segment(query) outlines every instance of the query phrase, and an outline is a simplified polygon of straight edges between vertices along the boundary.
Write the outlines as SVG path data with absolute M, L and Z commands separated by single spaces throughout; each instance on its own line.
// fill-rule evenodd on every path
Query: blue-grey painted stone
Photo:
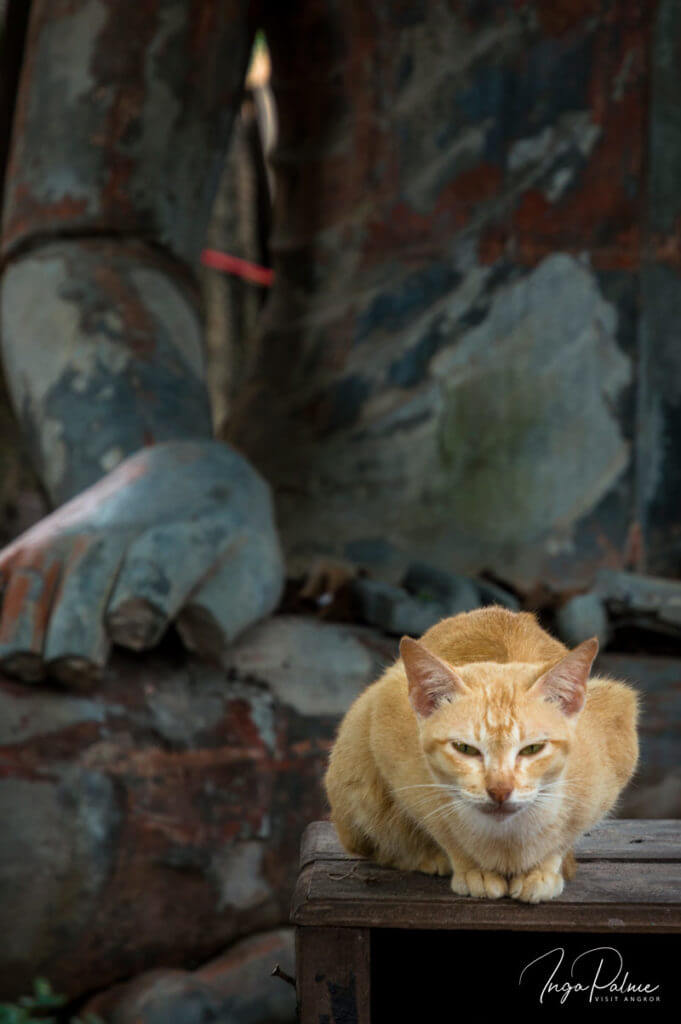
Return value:
M 221 658 L 235 638 L 250 625 L 275 609 L 282 594 L 285 567 L 282 554 L 274 535 L 272 523 L 269 530 L 262 529 L 256 522 L 242 521 L 231 543 L 223 542 L 224 553 L 216 552 L 215 565 L 188 595 L 177 617 L 178 630 L 188 649 L 213 658 Z
M 602 569 L 597 573 L 594 590 L 607 606 L 613 616 L 636 625 L 666 632 L 681 632 L 681 582 L 674 580 L 621 571 Z
M 587 639 L 596 636 L 602 649 L 607 645 L 610 634 L 608 617 L 602 599 L 596 594 L 592 592 L 573 597 L 560 607 L 556 613 L 555 622 L 556 630 L 560 639 L 569 647 L 575 647 Z
M 168 622 L 175 618 L 190 594 L 216 565 L 227 560 L 239 544 L 235 540 L 241 524 L 227 509 L 184 520 L 153 526 L 133 539 L 128 549 L 108 602 L 107 624 L 114 641 L 119 627 L 128 637 L 128 645 L 143 649 L 156 643 Z M 191 553 L 191 557 L 176 558 L 178 552 Z
M 11 264 L 3 274 L 0 298 L 4 368 L 14 404 L 45 487 L 55 503 L 63 502 L 99 480 L 129 455 L 150 443 L 179 439 L 211 438 L 210 402 L 204 380 L 204 362 L 198 301 L 174 266 L 170 267 L 152 250 L 136 242 L 74 239 L 46 243 Z
M 45 663 L 48 673 L 74 685 L 92 682 L 106 662 L 111 641 L 135 649 L 152 646 L 170 622 L 176 620 L 188 647 L 218 658 L 239 633 L 274 609 L 281 593 L 284 570 L 268 486 L 241 455 L 220 442 L 168 442 L 148 448 L 124 461 L 115 471 L 25 533 L 0 555 L 0 567 L 7 582 L 0 620 L 1 655 L 6 669 L 20 674 L 25 664 L 16 656 L 29 654 Z M 23 594 L 11 584 L 14 568 L 25 578 L 27 564 L 45 583 L 36 595 L 30 587 Z M 35 675 L 35 663 L 30 662 L 31 677 Z
M 475 582 L 480 595 L 482 605 L 496 604 L 514 611 L 520 611 L 520 602 L 510 591 L 499 585 L 483 578 L 476 578 Z
M 216 179 L 240 98 L 252 37 L 247 22 L 247 8 L 237 0 L 216 4 L 211 0 L 165 0 L 161 3 L 129 5 L 96 0 L 72 0 L 66 5 L 36 0 L 31 5 L 30 59 L 24 61 L 3 224 L 6 250 L 47 235 L 103 234 L 148 238 L 187 262 L 194 262 L 202 245 Z
M 3 777 L 0 781 L 0 816 L 5 824 L 0 850 L 0 890 L 2 897 L 0 916 L 3 922 L 2 967 L 15 963 L 24 963 L 28 954 L 36 967 L 58 942 L 65 917 L 73 930 L 83 930 L 96 913 L 99 892 L 112 867 L 112 853 L 120 817 L 113 785 L 109 777 L 86 771 L 74 771 L 62 764 L 59 775 L 43 779 Z
M 240 678 L 260 680 L 267 685 L 277 699 L 303 716 L 341 716 L 368 683 L 380 675 L 386 663 L 397 656 L 397 644 L 386 638 L 381 639 L 375 631 L 356 626 L 349 628 L 343 624 L 325 623 L 299 615 L 276 615 L 254 626 L 242 635 L 224 656 L 224 668 L 238 673 Z
M 71 549 L 54 602 L 45 634 L 42 654 L 48 673 L 56 677 L 76 684 L 82 674 L 86 683 L 91 666 L 104 667 L 110 651 L 111 643 L 105 624 L 108 601 L 125 546 L 135 534 L 129 529 L 106 534 L 96 533 L 84 539 L 84 543 Z
M 18 566 L 3 588 L 2 601 L 13 602 L 13 594 L 18 594 L 25 607 L 25 613 L 5 624 L 0 642 L 0 662 L 8 672 L 16 675 L 29 682 L 39 682 L 45 676 L 42 652 L 43 632 L 41 625 L 45 603 L 52 600 L 44 573 L 30 566 Z
M 402 582 L 403 587 L 411 594 L 422 601 L 434 601 L 441 605 L 447 615 L 453 615 L 472 610 L 480 606 L 480 594 L 477 582 L 461 575 L 436 568 L 425 563 L 412 563 L 408 568 Z
M 297 870 L 300 837 L 307 823 L 324 815 L 323 775 L 337 723 L 355 698 L 397 656 L 396 643 L 374 630 L 299 616 L 275 616 L 252 627 L 231 647 L 225 668 L 215 667 L 176 650 L 132 655 L 116 648 L 98 691 L 87 698 L 67 692 L 19 685 L 0 674 L 0 936 L 0 1001 L 27 993 L 35 976 L 49 977 L 57 990 L 75 999 L 133 977 L 145 968 L 204 963 L 222 949 L 228 952 L 192 976 L 192 983 L 209 984 L 224 1012 L 263 1005 L 265 990 L 287 996 L 294 994 L 268 974 L 275 962 L 292 971 L 274 938 L 228 949 L 240 937 L 273 928 L 285 920 Z M 265 956 L 274 957 L 260 985 L 255 983 Z M 246 962 L 256 966 L 239 974 Z
M 342 556 L 364 539 L 379 535 L 396 555 L 382 577 L 396 583 L 412 559 L 449 567 L 473 577 L 486 570 L 522 593 L 549 575 L 562 589 L 583 587 L 594 574 L 585 543 L 576 551 L 580 527 L 618 487 L 622 489 L 631 471 L 631 448 L 619 414 L 619 403 L 631 390 L 634 363 L 619 342 L 619 308 L 609 300 L 589 262 L 565 253 L 551 253 L 531 268 L 498 279 L 490 293 L 485 290 L 493 269 L 480 265 L 460 238 L 452 247 L 452 264 L 460 276 L 436 301 L 424 299 L 424 308 L 405 310 L 403 322 L 392 307 L 384 312 L 387 326 L 373 325 L 371 346 L 356 345 L 344 355 L 343 376 L 359 375 L 372 385 L 358 417 L 353 408 L 353 423 L 329 432 L 325 420 L 316 421 L 297 389 L 295 403 L 286 390 L 251 410 L 252 421 L 234 421 L 235 437 L 273 484 L 285 548 L 292 557 Z M 409 354 L 438 322 L 438 342 L 427 361 L 409 364 Z M 258 384 L 267 389 L 269 379 L 263 372 Z M 466 320 L 466 315 L 482 310 L 484 315 Z
M 192 972 L 167 969 L 149 971 L 126 983 L 99 995 L 87 1004 L 86 1011 L 102 1017 L 110 1024 L 294 1024 L 297 1019 L 295 989 L 271 974 L 276 964 L 290 977 L 295 977 L 294 929 L 280 928 L 269 932 L 257 933 L 236 943 L 224 954 Z
M 359 578 L 353 582 L 352 591 L 361 621 L 379 628 L 392 635 L 408 635 L 417 637 L 421 635 L 432 625 L 447 615 L 445 605 L 437 599 L 418 598 L 409 594 L 403 589 L 379 580 Z

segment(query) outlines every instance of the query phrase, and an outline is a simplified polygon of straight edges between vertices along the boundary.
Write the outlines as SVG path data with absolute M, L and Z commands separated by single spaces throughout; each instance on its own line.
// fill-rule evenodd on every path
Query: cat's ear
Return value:
M 594 637 L 585 641 L 565 656 L 534 683 L 530 691 L 537 696 L 556 704 L 568 716 L 576 715 L 583 707 L 586 697 L 586 687 L 592 664 L 598 651 L 598 640 Z
M 406 672 L 409 690 L 409 698 L 414 709 L 419 716 L 426 717 L 433 713 L 442 703 L 451 701 L 456 694 L 468 691 L 466 685 L 458 674 L 445 662 L 429 651 L 419 642 L 405 635 L 400 642 L 400 652 Z

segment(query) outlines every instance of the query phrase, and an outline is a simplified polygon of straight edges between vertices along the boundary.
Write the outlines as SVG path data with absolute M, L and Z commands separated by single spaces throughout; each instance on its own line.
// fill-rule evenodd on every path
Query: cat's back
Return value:
M 543 663 L 560 659 L 567 651 L 566 647 L 543 630 L 531 612 L 514 612 L 498 606 L 490 606 L 441 620 L 427 631 L 422 638 L 422 642 L 427 648 L 452 665 L 462 665 L 478 661 Z

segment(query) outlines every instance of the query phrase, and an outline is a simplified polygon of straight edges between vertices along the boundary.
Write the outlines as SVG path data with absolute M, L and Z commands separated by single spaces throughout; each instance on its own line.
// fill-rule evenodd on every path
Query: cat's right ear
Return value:
M 599 645 L 596 637 L 592 637 L 567 653 L 564 657 L 533 684 L 529 692 L 556 705 L 568 717 L 578 714 L 583 707 L 586 699 L 587 684 L 592 664 L 597 654 Z
M 400 653 L 407 676 L 410 701 L 417 714 L 422 717 L 427 717 L 444 703 L 452 700 L 456 695 L 467 691 L 466 685 L 459 675 L 445 662 L 429 651 L 419 642 L 405 635 L 400 642 Z

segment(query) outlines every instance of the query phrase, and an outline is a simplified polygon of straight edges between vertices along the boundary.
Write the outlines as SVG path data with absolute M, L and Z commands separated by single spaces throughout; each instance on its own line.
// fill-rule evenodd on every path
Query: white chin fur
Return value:
M 481 820 L 493 829 L 506 828 L 522 820 L 531 803 L 529 803 L 520 806 L 515 812 L 504 815 L 498 815 L 489 813 L 476 808 L 477 811 L 476 818 Z

